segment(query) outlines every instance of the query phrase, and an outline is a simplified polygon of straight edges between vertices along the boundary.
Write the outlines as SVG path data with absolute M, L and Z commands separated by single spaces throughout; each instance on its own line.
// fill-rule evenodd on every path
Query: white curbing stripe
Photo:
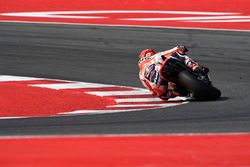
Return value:
M 39 84 L 29 85 L 31 86 L 45 88 L 60 90 L 61 89 L 70 89 L 87 88 L 101 88 L 112 87 L 116 87 L 113 85 L 101 84 L 91 83 L 75 82 L 76 83 L 71 83 L 55 84 Z
M 15 81 L 22 81 L 37 80 L 43 80 L 43 78 L 39 78 L 25 77 L 14 76 L 4 75 L 0 75 L 0 82 L 4 82 Z
M 34 17 L 57 18 L 55 17 L 62 18 L 79 18 L 83 17 L 84 19 L 87 18 L 97 18 L 97 19 L 102 18 L 104 17 L 96 16 L 89 16 L 89 14 L 129 14 L 133 13 L 144 14 L 153 14 L 151 13 L 158 14 L 166 14 L 193 15 L 209 15 L 213 16 L 222 15 L 236 15 L 240 13 L 236 12 L 211 12 L 191 11 L 172 11 L 152 10 L 85 10 L 83 11 L 60 11 L 40 12 L 16 12 L 4 13 L 0 13 L 0 15 L 5 16 L 27 17 Z M 86 14 L 88 15 L 86 16 L 74 16 L 79 14 L 83 15 Z
M 137 90 L 133 91 L 103 91 L 89 92 L 85 92 L 92 95 L 103 96 L 112 96 L 127 95 L 147 95 L 152 94 L 149 91 L 145 90 Z
M 162 102 L 163 100 L 159 98 L 122 98 L 118 99 L 116 99 L 114 100 L 118 103 L 127 102 Z
M 130 110 L 126 109 L 122 109 L 116 110 L 118 109 L 112 110 L 111 109 L 109 110 L 105 109 L 107 110 L 80 110 L 68 112 L 62 112 L 57 114 L 62 115 L 70 115 L 68 116 L 73 115 L 77 114 L 75 115 L 82 114 L 90 114 L 90 115 L 94 114 L 98 114 L 111 113 L 122 112 L 133 111 L 142 110 L 146 110 L 144 109 L 132 109 Z

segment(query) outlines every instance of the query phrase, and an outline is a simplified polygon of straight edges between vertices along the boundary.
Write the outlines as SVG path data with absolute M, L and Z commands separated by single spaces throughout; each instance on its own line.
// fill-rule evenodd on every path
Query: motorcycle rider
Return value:
M 164 78 L 160 72 L 163 67 L 164 59 L 165 61 L 166 57 L 171 56 L 180 60 L 192 70 L 197 73 L 208 73 L 209 69 L 206 67 L 199 65 L 198 63 L 187 56 L 186 53 L 188 50 L 185 46 L 181 45 L 179 45 L 171 49 L 161 52 L 156 53 L 153 49 L 146 49 L 140 52 L 138 64 L 140 70 L 139 75 L 139 77 L 143 85 L 150 90 L 153 95 L 165 100 L 178 96 L 180 96 L 180 93 L 176 90 L 176 86 L 173 82 L 168 82 L 167 78 Z

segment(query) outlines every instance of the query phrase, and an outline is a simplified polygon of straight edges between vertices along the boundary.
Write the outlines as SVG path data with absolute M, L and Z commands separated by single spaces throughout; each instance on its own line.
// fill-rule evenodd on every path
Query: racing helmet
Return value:
M 156 52 L 152 49 L 146 49 L 142 51 L 141 52 L 139 56 L 139 60 L 140 59 L 144 57 L 150 57 L 154 55 L 155 53 Z
M 178 45 L 177 48 L 179 49 L 176 51 L 182 55 L 183 55 L 189 50 L 185 47 L 187 46 L 182 45 Z

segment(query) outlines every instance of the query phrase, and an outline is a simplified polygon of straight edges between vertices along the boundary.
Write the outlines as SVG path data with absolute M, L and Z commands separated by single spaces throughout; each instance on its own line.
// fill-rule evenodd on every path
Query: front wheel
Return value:
M 205 83 L 200 80 L 197 79 L 194 75 L 187 71 L 183 71 L 178 74 L 178 80 L 179 84 L 183 86 L 189 91 L 192 93 L 193 93 L 193 97 L 197 99 L 204 100 L 215 100 L 221 96 L 221 94 L 220 90 L 214 87 L 210 84 Z

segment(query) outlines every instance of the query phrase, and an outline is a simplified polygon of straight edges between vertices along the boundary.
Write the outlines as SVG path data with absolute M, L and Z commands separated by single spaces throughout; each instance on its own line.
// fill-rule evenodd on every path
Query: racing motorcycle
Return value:
M 185 96 L 190 95 L 194 98 L 198 100 L 214 100 L 218 99 L 221 95 L 221 94 L 220 90 L 213 86 L 207 73 L 203 71 L 202 71 L 198 73 L 193 71 L 182 62 L 178 59 L 170 56 L 170 57 L 165 58 L 163 68 L 161 69 L 161 73 L 164 78 L 167 78 L 168 81 L 171 82 L 175 83 L 177 90 L 181 95 Z

